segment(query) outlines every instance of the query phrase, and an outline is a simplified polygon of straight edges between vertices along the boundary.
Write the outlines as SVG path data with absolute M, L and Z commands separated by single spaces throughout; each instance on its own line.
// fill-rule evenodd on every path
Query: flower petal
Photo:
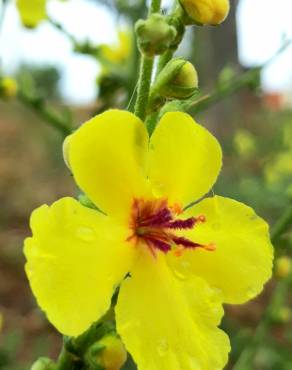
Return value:
M 26 271 L 34 294 L 40 306 L 46 313 L 53 325 L 63 334 L 75 336 L 80 334 L 88 328 L 91 323 L 99 319 L 109 308 L 114 289 L 129 270 L 136 250 L 124 241 L 127 237 L 125 229 L 117 226 L 107 217 L 95 210 L 84 207 L 72 198 L 63 198 L 56 202 L 50 207 L 44 205 L 34 211 L 31 217 L 31 225 L 33 236 L 25 240 Z
M 133 197 L 143 197 L 147 191 L 147 181 L 144 172 L 144 164 L 147 153 L 148 143 L 148 136 L 147 131 L 143 123 L 135 116 L 129 112 L 117 110 L 110 110 L 95 117 L 80 127 L 70 138 L 68 147 L 69 155 L 69 161 L 75 180 L 80 187 L 98 207 L 108 214 L 123 217 L 128 216 L 130 203 L 132 202 Z
M 194 277 L 184 281 L 180 280 L 174 276 L 165 261 L 165 256 L 159 251 L 156 258 L 146 251 L 136 263 L 132 272 L 132 277 L 128 278 L 122 283 L 116 308 L 116 315 L 117 329 L 122 339 L 137 365 L 139 370 L 197 370 L 202 369 L 207 370 L 222 369 L 226 363 L 230 347 L 227 335 L 216 327 L 221 319 L 223 312 L 220 298 L 202 279 Z
M 198 225 L 192 230 L 187 232 L 186 236 L 196 242 L 204 244 L 215 243 L 216 251 L 208 251 L 200 249 L 185 251 L 181 257 L 170 256 L 174 268 L 180 273 L 186 275 L 190 272 L 205 279 L 210 285 L 224 291 L 224 302 L 234 304 L 243 303 L 260 293 L 264 285 L 271 276 L 273 259 L 273 248 L 270 241 L 268 227 L 265 221 L 255 214 L 253 209 L 237 201 L 219 196 L 205 199 L 185 212 L 185 216 L 202 215 L 206 216 L 206 222 Z
M 169 201 L 173 203 L 177 202 L 185 206 L 200 198 L 209 191 L 215 182 L 220 170 L 222 161 L 222 154 L 220 146 L 216 139 L 203 127 L 195 122 L 190 115 L 180 112 L 172 112 L 164 115 L 155 130 L 150 140 L 149 178 L 154 187 L 157 196 L 162 197 L 168 197 Z

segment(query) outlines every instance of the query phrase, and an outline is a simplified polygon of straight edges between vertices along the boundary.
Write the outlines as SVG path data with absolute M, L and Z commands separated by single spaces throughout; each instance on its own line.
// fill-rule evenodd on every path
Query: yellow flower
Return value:
M 252 134 L 248 131 L 243 129 L 238 129 L 234 137 L 234 144 L 237 151 L 239 155 L 240 155 L 244 158 L 248 158 L 255 152 L 256 146 L 255 140 Z
M 27 27 L 32 28 L 36 27 L 42 20 L 46 19 L 46 0 L 17 0 L 16 3 L 21 19 L 22 23 Z
M 267 163 L 264 170 L 265 176 L 267 183 L 273 187 L 276 185 L 284 184 L 287 181 L 290 185 L 291 181 L 290 181 L 292 174 L 292 149 L 287 150 L 282 152 L 277 155 L 272 162 Z M 286 193 L 289 194 L 289 189 L 289 185 L 286 189 Z
M 128 59 L 130 55 L 132 47 L 132 39 L 129 31 L 119 31 L 118 36 L 118 44 L 116 45 L 102 45 L 101 48 L 101 54 L 104 59 L 114 64 L 120 64 L 125 63 Z
M 12 98 L 16 96 L 17 95 L 18 87 L 16 80 L 12 78 L 8 77 L 2 77 L 4 78 L 0 79 L 0 95 L 5 98 Z
M 281 256 L 283 257 L 279 257 L 275 262 L 275 276 L 281 279 L 286 278 L 290 273 L 292 269 L 291 262 L 291 258 L 287 256 Z
M 229 12 L 230 7 L 229 0 L 180 0 L 182 6 L 189 17 L 195 22 L 201 25 L 217 25 L 223 22 L 227 16 Z
M 206 198 L 185 211 L 186 206 L 205 195 L 214 184 L 221 168 L 221 149 L 216 139 L 188 115 L 180 112 L 167 113 L 162 118 L 150 139 L 144 124 L 134 115 L 126 111 L 110 110 L 90 120 L 71 135 L 67 148 L 70 168 L 78 185 L 103 213 L 83 206 L 73 198 L 62 198 L 51 206 L 44 205 L 34 211 L 31 217 L 32 236 L 25 241 L 26 270 L 33 291 L 40 306 L 59 331 L 67 335 L 78 336 L 109 309 L 115 287 L 120 286 L 117 304 L 115 309 L 117 330 L 124 344 L 141 370 L 198 370 L 222 369 L 226 363 L 230 347 L 227 335 L 218 327 L 223 314 L 222 302 L 242 303 L 257 295 L 271 275 L 273 252 L 269 239 L 268 226 L 252 209 L 234 200 L 218 196 Z

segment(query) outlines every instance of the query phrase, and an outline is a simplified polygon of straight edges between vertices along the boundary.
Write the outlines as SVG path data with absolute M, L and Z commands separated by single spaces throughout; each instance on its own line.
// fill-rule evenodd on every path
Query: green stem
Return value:
M 276 223 L 273 228 L 271 234 L 271 239 L 274 244 L 280 236 L 292 225 L 292 204 L 290 204 L 286 210 Z
M 145 120 L 147 113 L 148 102 L 152 76 L 153 66 L 154 62 L 154 58 L 152 56 L 151 58 L 144 55 L 141 59 L 140 75 L 139 76 L 137 94 L 137 98 L 135 106 L 135 115 L 139 117 L 143 121 Z
M 72 128 L 70 127 L 70 123 L 61 116 L 59 112 L 57 112 L 50 107 L 46 106 L 43 100 L 39 99 L 38 97 L 34 97 L 29 95 L 25 92 L 20 89 L 18 93 L 18 98 L 22 103 L 31 108 L 42 118 L 51 126 L 60 132 L 64 137 L 68 135 L 72 132 Z
M 64 346 L 63 347 L 57 361 L 56 365 L 55 370 L 70 370 L 74 368 L 74 363 L 75 363 L 73 355 L 66 350 Z
M 167 51 L 159 57 L 157 68 L 156 77 L 157 79 L 157 77 L 164 67 L 172 58 L 174 54 L 174 50 L 169 50 Z
M 156 13 L 156 12 L 160 12 L 161 2 L 161 0 L 152 0 L 150 5 L 149 14 Z
M 235 93 L 239 91 L 243 88 L 252 84 L 258 76 L 260 72 L 261 68 L 254 68 L 244 73 L 236 79 L 232 79 L 228 82 L 214 90 L 213 93 L 202 96 L 198 99 L 193 102 L 186 102 L 186 110 L 189 110 L 193 114 L 195 114 L 205 110 L 216 103 Z
M 135 115 L 139 117 L 140 119 L 144 121 L 147 115 L 147 111 L 149 95 L 151 84 L 152 76 L 154 61 L 154 57 L 148 57 L 144 55 L 141 57 L 140 72 L 138 82 L 137 97 L 135 107 Z M 161 4 L 161 0 L 152 0 L 150 6 L 149 11 L 149 15 L 160 11 Z

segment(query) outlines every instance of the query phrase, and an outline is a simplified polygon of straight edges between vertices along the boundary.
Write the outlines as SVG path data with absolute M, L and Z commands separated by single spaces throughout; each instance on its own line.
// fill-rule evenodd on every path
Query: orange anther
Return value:
M 196 219 L 198 219 L 196 220 L 203 223 L 206 222 L 206 217 L 203 215 L 199 215 Z
M 216 249 L 216 244 L 215 243 L 211 243 L 209 244 L 204 246 L 204 250 L 205 249 L 208 251 L 215 251 Z

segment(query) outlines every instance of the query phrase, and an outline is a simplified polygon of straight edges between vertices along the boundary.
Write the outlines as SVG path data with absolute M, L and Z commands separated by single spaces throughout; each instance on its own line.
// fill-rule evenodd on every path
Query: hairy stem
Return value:
M 154 58 L 152 56 L 151 58 L 144 55 L 141 59 L 141 63 L 140 72 L 138 83 L 137 98 L 135 106 L 135 113 L 143 122 L 146 117 L 151 83 L 153 67 L 154 62 Z
M 65 348 L 65 346 L 63 346 L 63 347 L 57 361 L 56 365 L 55 370 L 72 370 L 74 367 L 74 359 L 73 355 L 68 352 Z
M 287 230 L 292 224 L 292 204 L 290 204 L 286 210 L 282 215 L 274 226 L 271 233 L 271 239 L 273 243 L 277 241 L 277 240 L 283 233 L 287 231 Z
M 137 97 L 135 107 L 135 113 L 140 119 L 144 121 L 146 117 L 150 90 L 151 84 L 152 76 L 154 61 L 154 57 L 148 57 L 142 54 L 141 59 L 140 68 L 140 72 L 138 82 Z M 150 4 L 149 15 L 156 12 L 160 11 L 161 4 L 161 0 L 152 0 Z

